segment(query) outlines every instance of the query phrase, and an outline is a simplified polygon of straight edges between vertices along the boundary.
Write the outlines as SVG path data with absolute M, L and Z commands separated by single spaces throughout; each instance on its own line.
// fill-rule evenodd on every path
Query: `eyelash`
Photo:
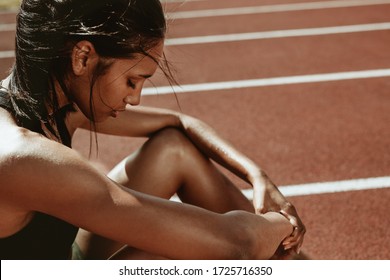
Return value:
M 127 85 L 132 88 L 135 89 L 136 85 L 129 79 L 127 81 Z

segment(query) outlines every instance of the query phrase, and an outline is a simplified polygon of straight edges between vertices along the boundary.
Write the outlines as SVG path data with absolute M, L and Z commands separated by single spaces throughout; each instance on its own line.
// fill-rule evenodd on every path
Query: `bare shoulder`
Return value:
M 136 208 L 140 205 L 139 200 L 145 196 L 126 189 L 111 181 L 106 175 L 101 173 L 76 152 L 67 147 L 28 131 L 20 130 L 7 135 L 6 139 L 0 140 L 0 144 L 14 143 L 7 149 L 0 149 L 0 231 L 16 232 L 32 212 L 42 212 L 66 221 L 74 225 L 113 239 L 117 238 L 116 234 L 123 232 L 120 240 L 125 240 L 131 232 L 130 225 L 134 224 L 134 220 L 128 223 L 129 227 L 123 227 L 123 220 L 132 218 L 127 210 Z M 1 223 L 5 216 L 8 221 L 18 219 L 18 223 L 12 225 Z M 112 227 L 116 227 L 117 231 L 111 231 Z M 137 218 L 135 222 L 142 220 Z
M 114 208 L 110 194 L 124 191 L 91 165 L 75 151 L 61 144 L 50 140 L 36 133 L 15 127 L 3 127 L 4 136 L 0 140 L 0 231 L 10 233 L 15 232 L 22 227 L 34 212 L 42 212 L 57 217 L 75 225 L 93 229 L 98 225 L 103 225 L 103 219 L 98 211 L 104 205 Z
M 46 172 L 50 173 L 50 165 L 48 160 L 58 151 L 57 144 L 36 133 L 30 131 L 19 127 L 9 122 L 1 122 L 0 127 L 2 134 L 0 141 L 0 225 L 1 236 L 6 236 L 18 231 L 21 228 L 30 220 L 34 211 L 27 201 L 40 201 L 36 198 L 42 195 L 42 191 L 39 191 L 39 185 L 38 181 L 45 176 Z
M 0 197 L 7 199 L 7 203 L 11 203 L 15 205 L 20 204 L 26 206 L 26 210 L 39 211 L 39 209 L 33 209 L 52 191 L 59 191 L 63 185 L 70 181 L 75 181 L 79 175 L 84 173 L 80 170 L 84 170 L 90 169 L 89 173 L 94 172 L 92 167 L 78 153 L 67 147 L 61 144 L 48 139 L 41 135 L 22 128 L 14 127 L 7 127 L 0 141 L 0 194 L 8 194 Z M 58 185 L 58 189 L 52 189 Z M 33 205 L 35 200 L 37 205 Z
M 2 179 L 6 173 L 7 169 L 11 169 L 17 172 L 17 165 L 18 161 L 22 160 L 24 156 L 28 155 L 41 142 L 41 137 L 30 131 L 26 129 L 15 126 L 10 125 L 8 126 L 3 126 L 2 132 L 2 136 L 0 140 L 0 168 L 1 172 L 0 179 Z
M 32 171 L 38 171 L 39 163 L 43 163 L 45 159 L 49 159 L 51 155 L 56 154 L 55 151 L 59 149 L 58 145 L 53 145 L 52 141 L 49 140 L 38 134 L 25 129 L 14 126 L 8 126 L 3 130 L 3 134 L 0 140 L 0 192 L 5 191 L 10 191 L 7 189 L 16 189 L 14 185 L 23 180 L 34 180 L 34 178 L 25 178 Z M 35 174 L 39 177 L 39 172 Z
M 3 202 L 17 211 L 22 211 L 27 214 L 34 211 L 43 212 L 55 216 L 73 223 L 78 224 L 85 208 L 97 210 L 99 202 L 107 200 L 109 189 L 117 187 L 107 177 L 96 169 L 75 151 L 61 144 L 48 139 L 38 134 L 18 128 L 17 131 L 8 130 L 7 136 L 0 139 L 0 147 L 4 144 L 9 146 L 5 148 L 0 148 L 0 210 L 1 210 Z
M 23 128 L 8 126 L 3 132 L 3 134 L 0 140 L 0 167 L 4 172 L 7 168 L 11 168 L 15 171 L 18 171 L 18 166 L 26 160 L 32 161 L 42 159 L 56 153 L 56 151 L 60 150 L 62 145 L 50 140 L 39 134 Z

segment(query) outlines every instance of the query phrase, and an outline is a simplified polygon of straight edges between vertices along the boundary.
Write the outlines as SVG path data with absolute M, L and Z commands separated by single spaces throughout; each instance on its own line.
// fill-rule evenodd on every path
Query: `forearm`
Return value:
M 188 137 L 200 151 L 242 179 L 248 182 L 254 188 L 254 194 L 253 198 L 255 209 L 257 213 L 263 213 L 269 211 L 278 211 L 282 209 L 286 210 L 292 207 L 283 195 L 260 167 L 248 157 L 241 153 L 227 141 L 223 139 L 209 126 L 197 119 L 184 115 L 180 117 L 182 128 Z M 268 198 L 276 205 L 266 205 Z
M 234 222 L 229 217 L 202 209 L 191 205 L 171 202 L 131 191 L 124 190 L 131 193 L 139 204 L 129 208 L 125 193 L 117 193 L 113 197 L 120 196 L 121 202 L 116 204 L 116 217 L 119 211 L 122 218 L 120 223 L 112 219 L 106 223 L 99 234 L 148 252 L 157 255 L 172 259 L 229 259 L 244 258 L 239 254 L 247 254 L 250 249 L 249 241 L 253 240 L 248 232 L 241 231 L 241 235 L 237 233 L 243 224 Z M 104 213 L 111 217 L 115 214 L 109 214 L 107 209 Z
M 293 229 L 286 219 L 279 214 L 275 213 L 260 216 L 241 211 L 236 211 L 223 214 L 217 214 L 194 206 L 157 199 L 143 194 L 134 193 L 139 206 L 135 205 L 129 210 L 125 199 L 126 195 L 118 193 L 123 203 L 123 210 L 117 209 L 123 211 L 120 225 L 113 219 L 107 221 L 99 234 L 151 253 L 173 259 L 265 259 L 271 257 L 281 242 Z M 102 212 L 112 217 L 115 213 L 110 214 L 108 210 Z M 116 203 L 116 207 L 122 208 L 121 204 Z M 129 211 L 129 215 L 123 215 Z
M 171 221 L 175 224 L 171 231 L 166 232 L 166 240 L 175 240 L 175 251 L 169 252 L 172 254 L 179 254 L 173 258 L 197 259 L 267 259 L 271 257 L 283 240 L 292 233 L 293 228 L 286 218 L 278 213 L 267 213 L 263 215 L 256 215 L 243 211 L 232 211 L 221 215 L 195 207 L 179 204 L 180 209 L 164 210 L 164 223 Z M 169 242 L 164 242 L 164 244 L 169 244 Z
M 209 126 L 203 122 L 195 118 L 169 110 L 146 107 L 133 107 L 121 113 L 116 119 L 110 119 L 103 123 L 99 123 L 96 128 L 98 132 L 116 135 L 136 137 L 148 137 L 160 130 L 169 127 L 175 127 L 182 130 L 193 143 L 200 150 L 206 155 L 226 168 L 230 171 L 253 185 L 256 178 L 261 177 L 262 172 L 256 164 L 246 156 L 233 147 L 229 142 L 223 139 Z
M 233 145 L 221 137 L 210 126 L 199 120 L 185 115 L 180 117 L 182 128 L 187 136 L 195 145 L 200 150 L 206 155 L 242 179 L 252 184 L 256 180 L 261 177 L 263 173 L 259 166 L 245 155 L 237 150 Z

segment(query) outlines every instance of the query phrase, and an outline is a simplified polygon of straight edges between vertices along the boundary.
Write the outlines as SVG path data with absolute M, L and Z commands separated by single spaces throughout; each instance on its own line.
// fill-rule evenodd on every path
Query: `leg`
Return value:
M 152 138 L 138 151 L 124 160 L 110 172 L 108 176 L 120 184 L 141 192 L 168 199 L 173 195 L 177 193 L 184 203 L 188 203 L 205 208 L 209 210 L 222 213 L 227 211 L 240 209 L 254 212 L 253 208 L 251 204 L 242 194 L 215 166 L 211 161 L 207 158 L 179 131 L 175 129 L 165 129 Z
M 238 209 L 254 212 L 251 204 L 242 194 L 215 166 L 210 160 L 206 157 L 179 131 L 175 129 L 165 129 L 158 133 L 147 141 L 140 149 L 117 165 L 108 175 L 112 179 L 125 186 L 144 193 L 168 199 L 177 192 L 183 202 L 188 203 L 220 213 Z M 81 231 L 77 241 L 88 258 L 107 258 L 124 245 Z

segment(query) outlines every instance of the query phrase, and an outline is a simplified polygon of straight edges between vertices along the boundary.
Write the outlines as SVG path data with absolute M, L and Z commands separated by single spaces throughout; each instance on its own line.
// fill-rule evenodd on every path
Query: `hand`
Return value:
M 287 200 L 279 190 L 265 174 L 261 174 L 261 176 L 257 176 L 253 183 L 252 183 L 254 191 L 253 204 L 257 214 L 263 214 L 267 212 L 278 212 L 284 216 L 290 222 L 294 229 L 291 235 L 285 239 L 282 243 L 284 250 L 292 250 L 299 254 L 303 241 L 306 229 L 299 216 L 294 206 L 289 202 Z
M 296 252 L 295 253 L 299 254 L 303 243 L 305 232 L 306 234 L 306 229 L 304 225 L 299 217 L 297 212 L 295 208 L 291 203 L 287 203 L 287 204 L 284 209 L 280 210 L 279 213 L 280 213 L 288 219 L 292 225 L 294 229 L 291 235 L 285 239 L 282 243 L 284 247 L 285 250 L 289 250 L 291 249 Z

